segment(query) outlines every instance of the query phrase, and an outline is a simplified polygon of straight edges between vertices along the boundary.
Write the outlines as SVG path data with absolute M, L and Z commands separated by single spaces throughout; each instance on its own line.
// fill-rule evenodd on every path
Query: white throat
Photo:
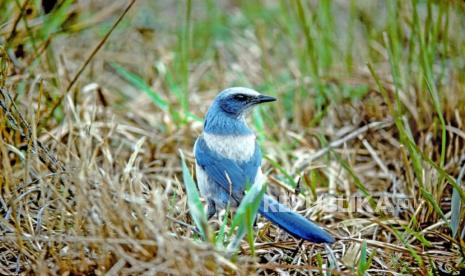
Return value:
M 253 155 L 255 151 L 255 142 L 256 138 L 254 134 L 242 135 L 221 135 L 211 134 L 204 131 L 203 136 L 204 140 L 209 148 L 219 154 L 223 157 L 233 160 L 237 161 L 242 162 L 248 161 Z

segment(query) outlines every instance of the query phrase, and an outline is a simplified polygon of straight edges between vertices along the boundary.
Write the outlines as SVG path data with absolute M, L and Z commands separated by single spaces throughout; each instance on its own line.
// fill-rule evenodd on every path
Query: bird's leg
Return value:
M 210 199 L 208 199 L 207 202 L 207 220 L 211 219 L 214 216 L 216 212 L 216 206 L 214 200 Z
M 301 247 L 305 240 L 303 239 L 302 238 L 299 244 L 294 250 L 292 256 L 292 258 L 293 260 L 299 251 Z
M 254 219 L 253 226 L 254 227 L 258 226 L 257 225 L 258 218 L 258 214 L 256 214 Z

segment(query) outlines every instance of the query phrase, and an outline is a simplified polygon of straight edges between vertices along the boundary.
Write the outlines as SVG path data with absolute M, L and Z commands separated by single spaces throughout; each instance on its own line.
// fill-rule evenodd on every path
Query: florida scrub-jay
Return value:
M 205 117 L 203 133 L 197 139 L 194 146 L 197 182 L 202 196 L 207 200 L 207 215 L 209 219 L 216 213 L 217 209 L 224 209 L 230 201 L 231 207 L 237 207 L 242 199 L 247 183 L 255 183 L 261 175 L 261 153 L 254 133 L 247 125 L 245 117 L 253 107 L 261 103 L 275 101 L 276 98 L 259 94 L 256 90 L 240 87 L 233 87 L 219 93 L 209 108 Z M 330 234 L 309 220 L 285 206 L 279 203 L 269 196 L 265 195 L 259 207 L 259 213 L 276 225 L 296 237 L 317 243 L 334 243 L 334 238 Z

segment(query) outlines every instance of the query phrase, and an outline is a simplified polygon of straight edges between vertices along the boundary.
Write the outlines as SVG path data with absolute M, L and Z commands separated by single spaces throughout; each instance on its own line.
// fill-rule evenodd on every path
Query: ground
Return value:
M 320 274 L 416 274 L 463 273 L 465 266 L 465 219 L 463 176 L 465 169 L 465 32 L 465 6 L 462 1 L 201 1 L 49 1 L 9 0 L 0 2 L 0 260 L 0 274 L 30 273 L 209 274 Z M 194 175 L 192 145 L 202 130 L 202 118 L 217 92 L 232 86 L 246 86 L 279 99 L 253 112 L 249 124 L 256 132 L 264 157 L 262 168 L 267 177 L 268 192 L 332 233 L 338 241 L 328 246 L 299 241 L 260 218 L 253 226 L 254 237 L 244 239 L 234 254 L 225 252 L 231 221 L 224 214 L 209 221 L 209 237 L 205 240 L 199 234 L 199 214 L 194 212 L 195 198 L 186 196 Z

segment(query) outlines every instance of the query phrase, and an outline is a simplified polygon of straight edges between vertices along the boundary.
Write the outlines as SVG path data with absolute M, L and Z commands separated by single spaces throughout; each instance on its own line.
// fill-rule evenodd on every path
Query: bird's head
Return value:
M 262 95 L 256 91 L 252 89 L 241 87 L 233 87 L 225 90 L 218 94 L 215 100 L 215 104 L 224 112 L 230 115 L 237 117 L 243 116 L 255 106 L 261 103 L 269 102 L 277 100 L 275 98 L 270 96 Z

